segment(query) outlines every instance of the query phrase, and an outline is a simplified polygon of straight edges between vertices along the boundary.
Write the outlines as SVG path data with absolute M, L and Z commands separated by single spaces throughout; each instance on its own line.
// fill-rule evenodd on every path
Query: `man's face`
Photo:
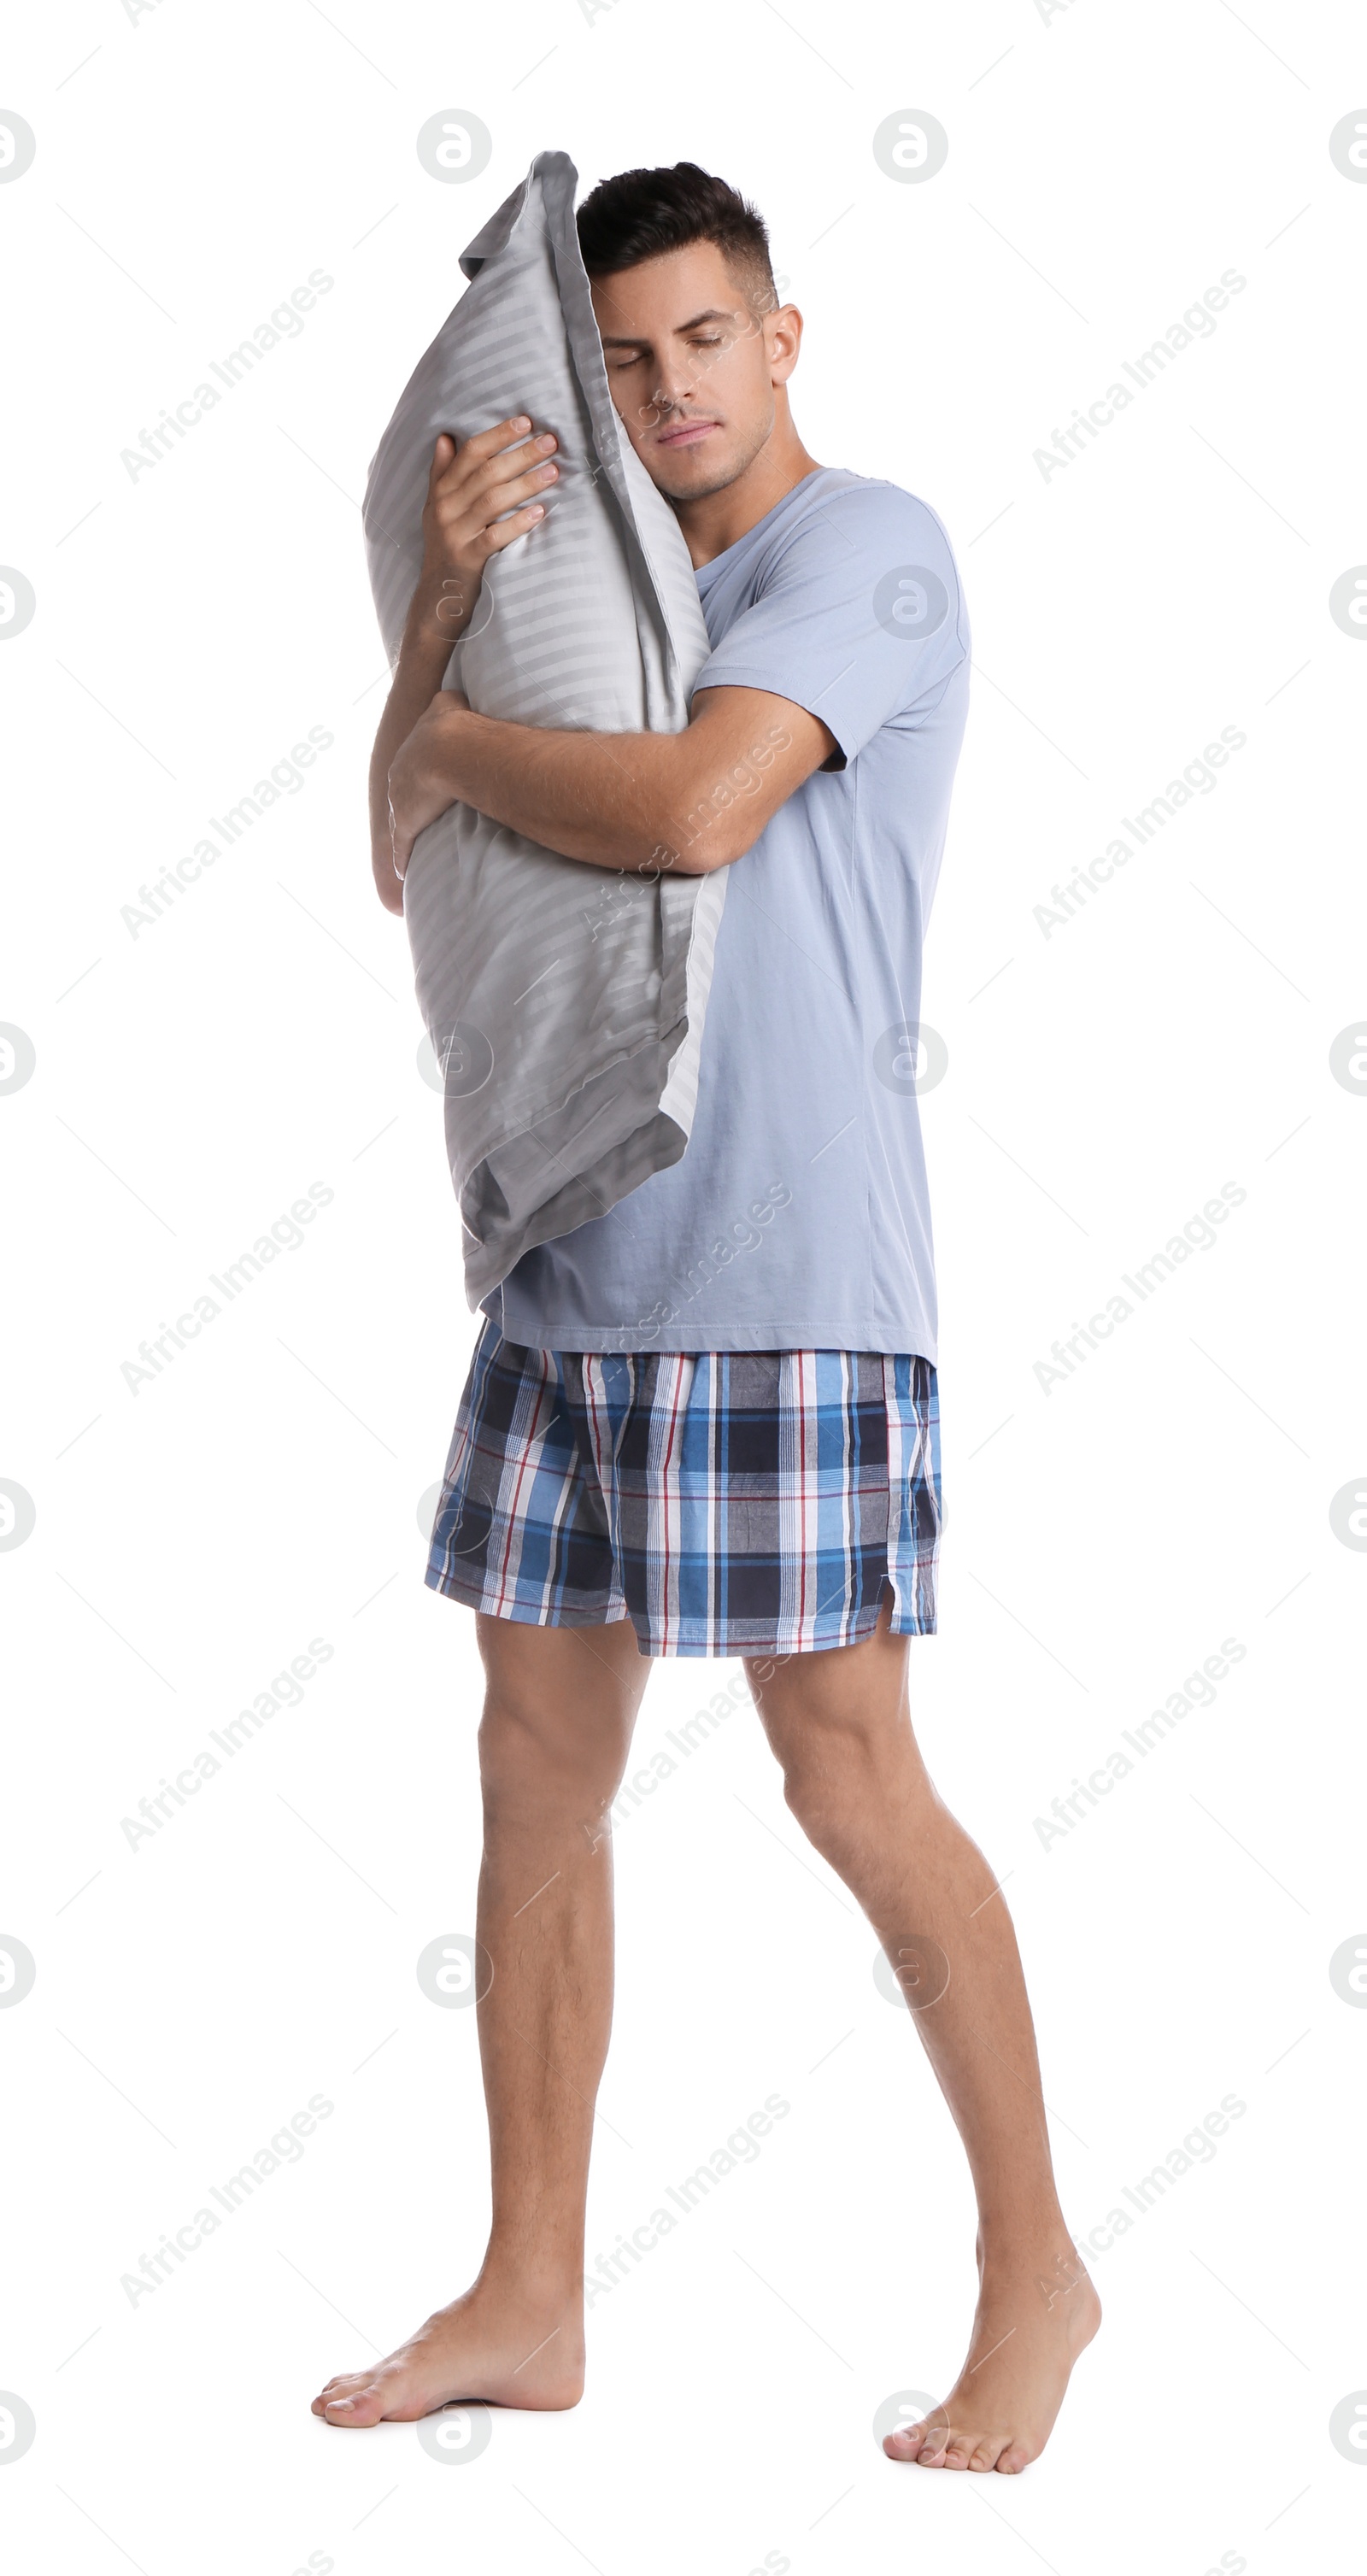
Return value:
M 592 281 L 592 292 L 614 404 L 653 481 L 675 503 L 702 498 L 734 483 L 772 434 L 775 420 L 775 385 L 785 383 L 796 361 L 802 322 L 790 305 L 760 319 L 750 309 L 740 277 L 732 272 L 718 246 L 704 241 Z

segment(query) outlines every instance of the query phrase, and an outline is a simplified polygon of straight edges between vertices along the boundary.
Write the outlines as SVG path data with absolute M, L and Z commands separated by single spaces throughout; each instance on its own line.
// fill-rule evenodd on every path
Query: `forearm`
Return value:
M 669 866 L 691 874 L 706 870 L 719 854 L 690 832 L 687 813 L 696 754 L 687 734 L 610 734 L 545 729 L 508 723 L 455 709 L 427 728 L 422 761 L 432 788 L 562 855 L 606 868 L 654 874 Z
M 388 775 L 393 867 L 401 880 L 418 834 L 456 802 L 466 805 L 544 848 L 603 868 L 645 874 L 701 875 L 731 864 L 750 849 L 775 811 L 839 747 L 825 723 L 788 699 L 742 686 L 720 686 L 697 693 L 691 723 L 680 732 L 616 734 L 545 729 L 479 716 L 457 694 L 437 693 L 393 758 Z
M 449 634 L 437 620 L 433 602 L 418 594 L 414 600 L 375 741 L 369 773 L 369 805 L 372 848 L 388 860 L 390 849 L 389 769 L 398 750 L 440 690 L 458 631 Z
M 448 432 L 436 436 L 422 521 L 423 560 L 370 767 L 369 796 L 373 875 L 380 900 L 391 913 L 403 912 L 402 878 L 412 835 L 402 838 L 394 827 L 391 813 L 394 760 L 440 694 L 451 652 L 471 618 L 490 558 L 528 535 L 545 513 L 544 494 L 557 477 L 554 433 L 529 437 L 530 417 L 518 414 L 458 444 Z M 434 820 L 443 803 L 421 819 Z

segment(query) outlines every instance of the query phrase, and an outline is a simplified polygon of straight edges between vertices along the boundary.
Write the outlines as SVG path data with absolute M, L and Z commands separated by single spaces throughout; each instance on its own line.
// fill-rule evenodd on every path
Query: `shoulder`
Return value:
M 945 626 L 967 651 L 967 610 L 950 536 L 930 503 L 890 481 L 863 477 L 842 469 L 823 469 L 794 494 L 755 570 L 752 598 L 822 613 L 859 601 L 871 601 L 876 619 L 900 639 L 912 631 L 924 638 Z
M 747 554 L 731 594 L 708 612 L 716 649 L 705 671 L 730 661 L 757 668 L 760 643 L 789 667 L 850 672 L 867 705 L 883 694 L 890 709 L 910 705 L 969 655 L 970 643 L 966 608 L 948 535 L 928 502 L 894 484 L 823 467 L 797 485 L 764 525 L 758 545 Z M 926 649 L 908 657 L 908 644 Z
M 807 509 L 794 519 L 788 542 L 837 560 L 842 553 L 857 555 L 890 568 L 919 561 L 958 581 L 952 546 L 941 518 L 928 502 L 894 483 L 838 470 L 812 483 Z

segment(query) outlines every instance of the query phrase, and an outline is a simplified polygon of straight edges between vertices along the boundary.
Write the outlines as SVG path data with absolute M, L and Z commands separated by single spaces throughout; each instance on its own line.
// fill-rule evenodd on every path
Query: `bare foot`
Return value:
M 1019 2472 L 1040 2455 L 1056 2418 L 1076 2358 L 1095 2335 L 1101 2319 L 1100 2302 L 1080 2258 L 1070 2245 L 1065 2255 L 1052 2248 L 1042 2261 L 982 2266 L 980 2294 L 968 2359 L 943 2407 L 917 2423 L 886 2436 L 882 2447 L 889 2458 L 937 2468 Z
M 340 2427 L 369 2427 L 381 2421 L 413 2421 L 455 2400 L 482 2401 L 531 2410 L 570 2408 L 582 2395 L 584 2372 L 582 2306 L 579 2298 L 543 2303 L 479 2284 L 427 2320 L 415 2335 L 385 2360 L 363 2370 L 333 2377 L 312 2403 L 311 2412 Z

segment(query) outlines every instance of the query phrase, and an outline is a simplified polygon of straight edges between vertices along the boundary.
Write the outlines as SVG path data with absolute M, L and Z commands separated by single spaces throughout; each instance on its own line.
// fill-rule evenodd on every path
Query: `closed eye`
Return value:
M 651 362 L 651 353 L 646 347 L 621 349 L 610 347 L 605 352 L 608 366 L 615 371 L 622 371 L 641 364 Z M 722 334 L 700 335 L 690 335 L 689 346 L 703 349 L 721 348 L 729 344 Z

